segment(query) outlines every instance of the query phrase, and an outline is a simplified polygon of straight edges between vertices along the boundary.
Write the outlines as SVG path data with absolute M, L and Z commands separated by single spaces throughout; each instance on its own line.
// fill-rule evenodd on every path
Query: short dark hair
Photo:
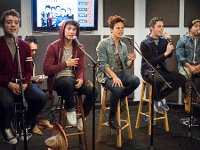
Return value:
M 150 20 L 149 25 L 149 27 L 154 27 L 157 21 L 162 21 L 164 20 L 160 17 L 154 17 Z
M 122 22 L 124 25 L 124 23 L 126 19 L 121 17 L 122 16 L 115 15 L 114 16 L 110 16 L 108 19 L 108 24 L 111 29 L 113 29 L 115 24 L 119 22 Z
M 20 15 L 15 9 L 12 9 L 4 11 L 2 15 L 1 16 L 1 26 L 3 26 L 5 22 L 6 18 L 6 17 L 12 15 L 10 16 L 14 16 L 17 17 L 20 21 Z
M 37 39 L 33 36 L 26 36 L 25 41 L 29 42 L 27 43 L 31 43 L 34 42 L 32 43 L 38 44 L 38 43 Z

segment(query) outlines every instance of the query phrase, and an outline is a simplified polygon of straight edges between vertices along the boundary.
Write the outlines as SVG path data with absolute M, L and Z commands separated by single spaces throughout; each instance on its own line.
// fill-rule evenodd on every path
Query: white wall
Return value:
M 149 29 L 145 27 L 145 0 L 135 0 L 135 18 L 134 23 L 135 21 L 135 27 L 131 28 L 125 28 L 125 34 L 130 35 L 134 35 L 134 39 L 136 43 L 140 44 L 140 43 L 146 36 L 149 32 Z M 23 39 L 26 35 L 37 35 L 58 34 L 56 33 L 32 33 L 31 8 L 31 0 L 21 0 L 21 15 L 22 23 L 19 35 L 22 35 Z M 180 26 L 178 27 L 171 27 L 165 28 L 165 31 L 172 35 L 180 35 L 182 36 L 186 31 L 187 33 L 187 28 L 184 28 L 184 0 L 180 0 L 180 16 L 179 20 Z M 81 34 L 101 35 L 101 36 L 110 34 L 109 33 L 109 29 L 104 27 L 103 26 L 103 0 L 99 0 L 98 17 L 98 29 L 97 31 L 87 32 L 81 32 Z M 140 62 L 141 58 L 138 54 L 137 57 L 135 64 L 135 73 L 141 80 L 140 69 Z M 137 88 L 135 92 L 135 100 L 139 100 L 140 88 Z M 0 35 L 4 34 L 3 33 L 2 29 L 0 29 Z M 119 15 L 121 14 L 116 14 Z M 130 18 L 125 18 L 128 19 Z

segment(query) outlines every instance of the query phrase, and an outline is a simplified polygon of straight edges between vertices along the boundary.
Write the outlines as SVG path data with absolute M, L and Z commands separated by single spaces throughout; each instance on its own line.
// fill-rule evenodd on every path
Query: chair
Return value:
M 71 133 L 70 131 L 66 132 L 66 136 L 68 136 L 66 137 L 78 135 L 79 137 L 79 144 L 83 144 L 81 143 L 83 142 L 85 146 L 85 150 L 89 149 L 88 148 L 86 132 L 86 127 L 84 111 L 82 103 L 82 99 L 81 95 L 79 95 L 76 91 L 74 94 L 74 98 L 76 103 L 76 107 L 77 117 L 81 117 L 83 122 L 83 131 L 78 131 L 78 128 L 77 131 L 74 131 L 74 129 Z M 60 104 L 59 121 L 59 125 L 60 123 L 63 127 L 63 129 L 73 128 L 70 126 L 66 126 L 66 112 L 64 106 L 64 100 L 60 95 L 59 98 Z
M 142 115 L 146 117 L 147 117 L 148 121 L 148 134 L 151 135 L 151 112 L 152 96 L 152 85 L 143 80 L 142 83 L 141 93 L 140 97 L 140 101 L 138 109 L 137 118 L 135 128 L 138 129 L 140 125 L 140 121 L 141 115 Z M 157 120 L 162 120 L 162 119 L 164 120 L 165 130 L 165 131 L 169 131 L 169 127 L 168 120 L 167 111 L 164 111 L 164 114 L 159 114 L 158 118 L 156 115 L 156 112 L 154 112 L 154 123 L 155 125 Z M 146 112 L 143 111 L 143 103 L 146 102 L 148 103 L 148 111 Z M 146 98 L 146 93 L 148 93 L 148 97 L 150 98 Z M 149 85 L 149 89 L 148 89 L 149 91 L 147 92 L 148 85 Z
M 123 119 L 121 118 L 120 105 L 120 99 L 118 103 L 117 111 L 116 115 L 117 121 L 121 128 L 119 129 L 117 129 L 117 147 L 121 147 L 122 145 L 122 130 L 127 128 L 128 134 L 128 139 L 132 139 L 132 131 L 131 127 L 130 118 L 128 102 L 127 96 L 125 99 L 125 115 L 125 119 Z M 102 116 L 105 116 L 107 110 L 109 110 L 109 107 L 106 107 L 106 103 L 107 91 L 108 93 L 107 89 L 101 86 L 102 94 L 101 104 L 101 108 L 100 112 L 98 128 L 97 137 L 97 142 L 100 142 L 101 140 L 102 133 L 103 131 L 103 127 L 109 127 L 108 121 L 109 120 Z M 110 127 L 110 135 L 112 131 L 112 130 Z

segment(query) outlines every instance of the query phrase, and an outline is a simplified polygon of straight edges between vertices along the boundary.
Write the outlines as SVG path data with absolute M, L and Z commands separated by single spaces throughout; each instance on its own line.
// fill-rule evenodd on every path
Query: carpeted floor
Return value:
M 114 150 L 119 149 L 124 150 L 145 149 L 143 150 L 149 149 L 153 147 L 156 150 L 196 150 L 200 149 L 200 127 L 192 127 L 191 130 L 192 138 L 188 138 L 188 126 L 183 125 L 180 123 L 180 119 L 189 116 L 186 114 L 181 106 L 170 105 L 170 110 L 168 111 L 168 115 L 170 131 L 168 132 L 165 131 L 163 121 L 157 121 L 157 123 L 154 127 L 153 138 L 148 135 L 147 130 L 147 123 L 144 118 L 141 118 L 141 123 L 139 129 L 135 129 L 135 125 L 138 106 L 137 104 L 133 104 L 133 106 L 130 106 L 131 123 L 132 125 L 133 139 L 128 141 L 126 130 L 123 130 L 122 137 L 122 148 L 116 148 L 116 132 L 114 132 L 110 135 L 108 128 L 104 128 L 101 142 L 95 144 L 95 150 Z M 40 137 L 33 135 L 28 141 L 28 150 L 47 150 L 47 148 L 44 144 L 44 140 L 51 136 L 51 131 L 48 129 L 43 129 L 44 135 Z M 89 148 L 92 149 L 92 112 L 87 118 L 86 123 L 87 121 L 87 135 Z M 74 136 L 68 138 L 69 142 L 69 147 L 75 147 L 79 146 L 78 137 Z M 0 138 L 0 150 L 8 150 L 13 148 L 10 145 L 3 143 L 2 135 Z M 95 124 L 96 131 L 98 127 L 99 109 L 96 109 Z M 17 150 L 23 150 L 24 148 L 23 141 L 19 141 L 17 146 Z M 197 107 L 194 111 L 195 116 L 200 117 L 199 112 Z M 153 145 L 149 143 L 153 139 Z M 77 148 L 71 148 L 74 149 L 82 149 L 79 147 Z M 70 131 L 65 131 L 68 132 Z

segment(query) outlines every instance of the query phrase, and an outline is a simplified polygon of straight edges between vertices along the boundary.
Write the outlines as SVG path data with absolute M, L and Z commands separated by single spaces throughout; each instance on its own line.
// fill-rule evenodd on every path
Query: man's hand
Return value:
M 70 58 L 66 60 L 67 67 L 68 66 L 72 67 L 72 66 L 76 67 L 78 64 L 79 58 L 74 58 L 73 60 L 71 56 Z
M 164 31 L 163 36 L 164 38 L 170 42 L 171 42 L 171 35 L 165 32 Z
M 77 79 L 76 82 L 77 80 L 77 84 L 75 86 L 76 89 L 79 89 L 82 85 L 83 84 L 83 80 L 81 79 Z
M 23 91 L 25 91 L 28 86 L 27 84 L 23 84 L 22 87 Z
M 170 41 L 167 46 L 167 48 L 164 54 L 165 56 L 166 57 L 171 54 L 174 49 L 174 47 Z
M 188 68 L 191 73 L 194 74 L 194 75 L 198 73 L 197 67 L 195 66 L 190 65 L 190 67 Z
M 134 61 L 136 57 L 136 53 L 134 52 L 130 53 L 128 55 L 129 60 L 130 60 Z
M 112 86 L 117 87 L 118 86 L 119 87 L 123 87 L 123 85 L 120 79 L 116 76 L 114 77 L 113 78 L 113 82 Z
M 197 71 L 199 74 L 200 72 L 200 64 L 199 64 L 195 67 Z
M 40 75 L 38 80 L 36 81 L 38 84 L 42 84 L 45 80 L 45 75 Z
M 12 93 L 16 95 L 20 95 L 21 93 L 20 89 L 19 84 L 11 82 L 9 82 L 8 87 L 12 92 Z
M 9 81 L 8 87 L 12 92 L 12 93 L 16 95 L 20 95 L 21 94 L 20 85 L 16 83 L 10 82 Z M 25 91 L 28 85 L 27 84 L 23 84 L 22 86 L 22 90 Z

